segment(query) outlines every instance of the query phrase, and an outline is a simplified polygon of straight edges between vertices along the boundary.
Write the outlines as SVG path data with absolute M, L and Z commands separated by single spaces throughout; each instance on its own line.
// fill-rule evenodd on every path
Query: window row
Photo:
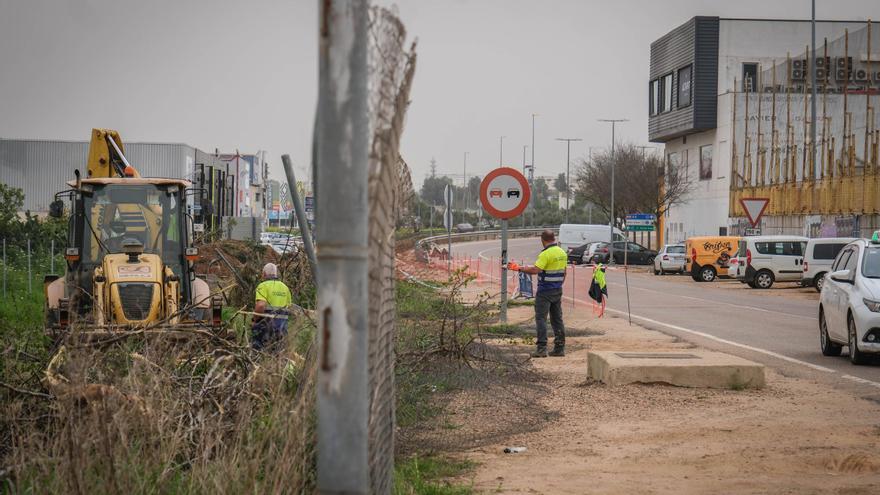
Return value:
M 689 164 L 687 150 L 680 152 L 672 152 L 667 154 L 667 173 L 669 176 L 669 180 L 686 180 L 689 176 Z M 713 176 L 713 145 L 705 145 L 699 147 L 699 180 L 710 180 Z M 683 173 L 681 178 L 671 179 L 677 173 Z M 683 164 L 684 170 L 679 169 Z
M 675 94 L 677 108 L 683 108 L 691 105 L 692 99 L 692 65 L 689 65 L 650 81 L 649 86 L 649 115 L 653 116 L 672 111 L 673 107 L 673 93 Z

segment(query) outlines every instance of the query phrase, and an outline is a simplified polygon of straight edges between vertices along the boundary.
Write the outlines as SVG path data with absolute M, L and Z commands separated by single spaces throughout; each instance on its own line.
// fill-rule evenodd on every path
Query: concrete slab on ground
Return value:
M 664 383 L 676 386 L 702 388 L 761 388 L 765 386 L 764 365 L 723 353 L 694 349 L 684 349 L 680 351 L 648 352 L 622 351 L 591 351 L 588 355 L 588 376 L 609 385 L 622 385 L 634 383 Z

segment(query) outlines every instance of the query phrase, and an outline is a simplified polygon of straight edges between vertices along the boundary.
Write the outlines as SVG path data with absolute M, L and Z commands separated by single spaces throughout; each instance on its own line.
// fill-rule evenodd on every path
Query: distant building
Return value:
M 144 176 L 189 179 L 198 193 L 187 196 L 187 208 L 196 223 L 203 223 L 209 228 L 219 226 L 221 217 L 265 216 L 265 164 L 254 155 L 243 155 L 240 160 L 227 160 L 182 143 L 150 143 L 124 142 L 126 158 Z M 37 214 L 47 213 L 55 193 L 66 188 L 66 182 L 74 178 L 74 169 L 85 170 L 89 143 L 85 141 L 36 140 L 30 139 L 0 139 L 0 181 L 24 192 L 24 210 Z M 247 187 L 242 189 L 237 180 L 241 177 L 246 179 Z M 204 206 L 211 203 L 210 214 Z
M 799 172 L 784 178 L 779 169 L 780 162 L 804 155 L 804 94 L 809 92 L 810 68 L 804 47 L 810 43 L 811 23 L 803 20 L 731 19 L 696 16 L 652 43 L 649 79 L 649 140 L 665 144 L 666 170 L 683 166 L 696 187 L 685 203 L 673 206 L 661 221 L 661 230 L 667 242 L 679 242 L 692 235 L 743 234 L 746 224 L 737 200 L 748 186 L 774 186 L 777 191 L 748 189 L 748 194 L 776 194 L 770 205 L 781 208 L 793 192 L 781 197 L 784 181 L 790 183 L 786 190 L 797 191 L 804 183 L 804 169 L 819 167 L 798 165 Z M 826 101 L 840 100 L 843 87 L 862 95 L 851 111 L 856 144 L 866 140 L 865 99 L 869 94 L 875 108 L 880 104 L 876 88 L 880 87 L 880 65 L 875 64 L 880 42 L 868 48 L 865 22 L 848 21 L 816 21 L 817 50 L 821 50 L 815 64 Z M 819 213 L 811 205 L 796 214 L 792 209 L 768 215 L 763 233 L 809 233 L 807 214 Z M 843 111 L 836 117 L 828 115 L 825 142 L 830 144 L 833 133 L 837 135 L 835 153 L 841 153 Z M 863 146 L 854 146 L 855 162 L 865 159 Z M 843 52 L 843 38 L 849 29 L 849 60 Z M 844 63 L 843 80 L 828 65 Z M 875 121 L 867 123 L 867 129 L 877 129 L 876 114 L 871 114 Z M 828 59 L 824 57 L 824 38 L 828 38 Z M 783 114 L 787 100 L 791 119 Z M 872 51 L 875 60 L 866 60 Z

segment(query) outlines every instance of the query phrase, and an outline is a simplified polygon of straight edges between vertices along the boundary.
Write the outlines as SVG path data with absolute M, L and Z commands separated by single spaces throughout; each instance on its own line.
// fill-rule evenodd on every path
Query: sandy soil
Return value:
M 813 493 L 880 494 L 880 405 L 809 380 L 787 377 L 767 368 L 767 388 L 755 391 L 687 389 L 660 385 L 633 385 L 614 388 L 586 381 L 587 352 L 591 349 L 640 350 L 682 349 L 694 346 L 661 333 L 627 325 L 625 320 L 609 317 L 597 321 L 589 308 L 578 308 L 566 316 L 570 333 L 590 336 L 569 336 L 566 358 L 532 359 L 531 364 L 543 377 L 548 393 L 541 399 L 548 410 L 557 412 L 536 431 L 524 432 L 462 453 L 479 464 L 469 480 L 479 492 L 508 493 L 676 493 Z M 511 308 L 511 321 L 528 321 L 533 315 L 532 307 Z M 528 451 L 517 454 L 503 454 L 504 447 L 524 446 Z M 521 342 L 523 354 L 532 348 Z

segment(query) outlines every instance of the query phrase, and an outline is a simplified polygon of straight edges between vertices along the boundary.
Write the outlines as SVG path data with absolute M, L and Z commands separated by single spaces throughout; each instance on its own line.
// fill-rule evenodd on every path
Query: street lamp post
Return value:
M 463 189 L 465 197 L 465 212 L 469 209 L 469 188 L 468 186 L 466 169 L 467 163 L 467 157 L 470 152 L 464 151 L 463 170 L 463 183 L 464 187 Z
M 528 178 L 530 188 L 534 193 L 534 182 L 535 160 L 535 117 L 539 114 L 532 113 L 531 116 L 532 123 L 531 130 L 531 157 Z M 532 213 L 532 219 L 534 222 L 534 208 L 536 204 L 536 195 L 532 194 L 530 197 L 530 204 L 529 206 Z
M 611 155 L 611 166 L 612 170 L 611 179 L 611 188 L 610 227 L 609 254 L 609 264 L 613 264 L 614 260 L 613 258 L 614 226 L 616 218 L 614 207 L 615 191 L 615 139 L 616 123 L 621 122 L 627 122 L 629 119 L 598 119 L 599 122 L 610 122 L 612 126 Z
M 566 142 L 567 146 L 566 180 L 566 210 L 565 219 L 566 223 L 569 223 L 570 197 L 571 192 L 570 181 L 570 143 L 573 141 L 577 142 L 583 140 L 579 138 L 556 138 L 557 141 L 562 141 Z

